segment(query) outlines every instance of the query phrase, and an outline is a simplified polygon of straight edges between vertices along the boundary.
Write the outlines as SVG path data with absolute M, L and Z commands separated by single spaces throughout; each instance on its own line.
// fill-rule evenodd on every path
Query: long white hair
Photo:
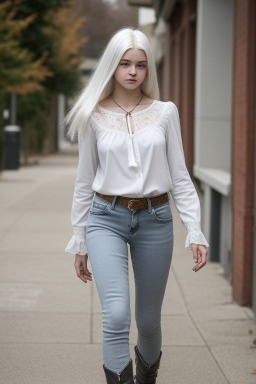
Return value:
M 148 39 L 144 33 L 139 30 L 128 28 L 123 28 L 115 33 L 106 47 L 97 65 L 92 74 L 86 87 L 80 93 L 75 103 L 66 116 L 65 121 L 69 126 L 67 134 L 72 141 L 78 133 L 78 141 L 85 131 L 88 120 L 97 103 L 109 96 L 112 92 L 114 88 L 114 73 L 124 53 L 129 49 L 140 49 L 144 51 L 147 57 L 147 75 L 141 87 L 142 92 L 147 96 L 153 99 L 159 99 L 159 89 L 156 68 L 154 58 Z

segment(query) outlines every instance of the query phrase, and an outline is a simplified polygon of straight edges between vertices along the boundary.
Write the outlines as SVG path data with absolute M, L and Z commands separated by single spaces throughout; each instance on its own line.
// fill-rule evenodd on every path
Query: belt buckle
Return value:
M 132 207 L 133 203 L 135 202 L 136 204 L 136 200 L 129 200 L 128 203 L 128 209 L 132 211 L 134 210 Z

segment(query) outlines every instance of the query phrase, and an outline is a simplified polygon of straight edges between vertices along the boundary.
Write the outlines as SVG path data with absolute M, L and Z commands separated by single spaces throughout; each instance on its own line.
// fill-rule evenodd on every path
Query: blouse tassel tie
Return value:
M 138 165 L 136 161 L 134 147 L 132 130 L 131 129 L 130 119 L 131 113 L 127 112 L 126 115 L 126 122 L 128 129 L 129 133 L 128 150 L 128 166 L 131 167 L 137 167 Z

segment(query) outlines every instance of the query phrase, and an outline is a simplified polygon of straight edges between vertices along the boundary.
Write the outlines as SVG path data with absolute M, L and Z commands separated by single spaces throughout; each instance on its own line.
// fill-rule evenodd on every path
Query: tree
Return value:
M 35 19 L 36 15 L 32 14 L 22 20 L 15 20 L 15 16 L 17 12 L 17 6 L 19 2 L 15 3 L 15 7 L 11 1 L 5 1 L 0 4 L 0 92 L 16 92 L 23 94 L 33 92 L 42 88 L 42 83 L 46 77 L 51 76 L 52 72 L 42 63 L 45 61 L 46 54 L 36 60 L 33 59 L 33 54 L 27 49 L 21 46 L 20 41 L 21 32 L 28 27 Z
M 48 61 L 49 67 L 55 74 L 54 78 L 50 79 L 46 79 L 46 86 L 50 89 L 56 90 L 67 95 L 72 95 L 74 91 L 76 91 L 80 84 L 80 78 L 81 74 L 78 65 L 84 58 L 80 51 L 80 47 L 88 41 L 88 37 L 79 35 L 81 27 L 87 22 L 87 18 L 83 16 L 78 17 L 74 9 L 76 2 L 75 0 L 72 5 L 61 9 L 53 13 L 55 23 L 54 26 L 50 25 L 44 29 L 45 34 L 49 36 L 53 39 L 52 44 L 53 49 Z
M 55 124 L 49 124 L 49 113 L 51 102 L 55 103 L 56 94 L 60 92 L 70 96 L 80 87 L 80 72 L 78 68 L 78 63 L 82 58 L 79 52 L 80 45 L 86 43 L 86 38 L 80 38 L 77 33 L 86 19 L 73 12 L 74 0 L 10 0 L 6 1 L 0 0 L 0 86 L 2 92 L 14 92 L 19 94 L 17 102 L 17 122 L 22 128 L 21 136 L 25 158 L 31 149 L 42 150 L 44 138 L 50 134 L 49 130 L 55 128 Z

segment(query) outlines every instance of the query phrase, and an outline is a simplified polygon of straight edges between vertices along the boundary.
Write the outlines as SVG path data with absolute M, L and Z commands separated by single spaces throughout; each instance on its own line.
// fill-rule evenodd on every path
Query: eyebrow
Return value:
M 121 59 L 121 61 L 131 62 L 130 61 L 130 60 L 125 59 Z M 148 62 L 146 61 L 148 60 L 143 60 L 145 61 L 138 61 L 138 63 Z

